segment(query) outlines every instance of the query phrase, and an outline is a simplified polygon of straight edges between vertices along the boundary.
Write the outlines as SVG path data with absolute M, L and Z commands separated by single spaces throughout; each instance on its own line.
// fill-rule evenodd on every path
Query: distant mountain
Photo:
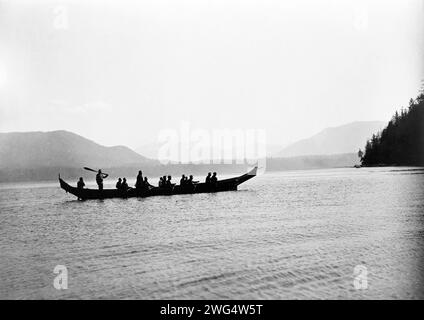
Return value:
M 160 145 L 159 144 L 155 142 L 150 142 L 152 143 L 145 144 L 135 149 L 135 151 L 146 156 L 147 157 L 153 159 L 158 159 L 159 149 Z
M 0 169 L 20 169 L 50 167 L 80 167 L 85 166 L 97 168 L 104 168 L 116 166 L 155 163 L 156 162 L 142 156 L 130 149 L 124 146 L 105 147 L 83 137 L 73 133 L 65 131 L 53 131 L 51 132 L 0 133 Z
M 144 155 L 152 159 L 158 159 L 160 148 L 165 143 L 161 144 L 154 142 L 150 142 L 152 143 L 145 144 L 136 149 L 135 150 L 139 153 Z M 281 150 L 282 146 L 281 145 L 267 144 L 266 147 L 266 156 L 271 156 Z M 172 162 L 179 162 L 183 157 L 180 158 L 179 152 L 175 157 L 169 157 L 169 159 L 166 159 Z M 232 148 L 226 148 L 224 147 L 221 152 L 225 155 L 226 154 L 232 154 Z M 181 142 L 177 146 L 178 151 L 186 149 L 181 147 Z M 203 160 L 213 160 L 211 159 L 202 159 Z M 192 159 L 196 161 L 201 159 L 199 159 Z M 190 149 L 187 150 L 190 152 Z
M 309 138 L 301 140 L 288 146 L 278 153 L 273 156 L 276 157 L 289 157 L 309 155 L 325 155 L 336 154 L 355 153 L 360 149 L 358 148 L 365 149 L 365 142 L 375 133 L 383 128 L 386 124 L 385 122 L 377 121 L 365 121 L 363 122 L 355 122 L 340 126 L 328 128 Z

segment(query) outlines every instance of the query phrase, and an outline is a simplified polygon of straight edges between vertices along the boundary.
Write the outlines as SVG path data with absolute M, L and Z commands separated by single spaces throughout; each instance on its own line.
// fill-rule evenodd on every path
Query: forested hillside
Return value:
M 399 113 L 397 111 L 385 129 L 373 135 L 371 139 L 366 143 L 365 154 L 362 159 L 362 164 L 366 166 L 385 165 L 397 165 L 420 166 L 424 165 L 424 90 L 415 100 L 411 98 L 408 109 L 403 108 Z

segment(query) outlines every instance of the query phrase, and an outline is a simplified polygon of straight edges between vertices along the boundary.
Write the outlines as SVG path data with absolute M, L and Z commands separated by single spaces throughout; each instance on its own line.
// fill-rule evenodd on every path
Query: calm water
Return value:
M 209 194 L 78 202 L 70 195 L 60 190 L 57 184 L 19 185 L 0 185 L 0 298 L 15 299 L 49 298 L 53 299 L 118 298 L 246 299 L 397 298 L 424 298 L 424 267 L 421 263 L 424 244 L 424 169 L 388 168 L 368 168 L 286 172 L 259 176 L 242 185 L 240 191 Z M 53 287 L 55 265 L 65 265 L 68 270 L 68 289 L 59 291 Z M 360 291 L 354 288 L 354 269 L 358 264 L 367 267 L 368 288 Z

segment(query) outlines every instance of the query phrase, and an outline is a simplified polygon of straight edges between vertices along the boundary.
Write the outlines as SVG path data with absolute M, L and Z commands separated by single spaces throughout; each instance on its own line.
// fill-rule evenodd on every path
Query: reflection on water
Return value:
M 424 298 L 422 254 L 424 230 L 423 169 L 363 168 L 329 170 L 295 171 L 259 176 L 242 185 L 240 192 L 232 192 L 137 199 L 117 199 L 79 202 L 52 184 L 0 186 L 0 297 L 9 299 L 22 298 L 117 298 L 248 299 L 313 298 Z M 53 286 L 55 265 L 65 265 L 68 269 L 68 290 L 57 291 Z M 354 267 L 361 264 L 367 268 L 368 289 L 356 290 L 354 286 Z

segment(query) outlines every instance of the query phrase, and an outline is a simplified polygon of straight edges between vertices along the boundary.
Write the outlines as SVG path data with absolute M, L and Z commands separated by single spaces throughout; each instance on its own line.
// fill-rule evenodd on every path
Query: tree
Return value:
M 424 165 L 424 87 L 422 91 L 416 99 L 409 99 L 409 109 L 402 108 L 400 114 L 397 110 L 392 119 L 382 131 L 377 133 L 372 136 L 371 140 L 367 141 L 365 148 L 365 153 L 362 157 L 362 165 L 366 166 L 379 165 L 415 165 L 419 166 Z

